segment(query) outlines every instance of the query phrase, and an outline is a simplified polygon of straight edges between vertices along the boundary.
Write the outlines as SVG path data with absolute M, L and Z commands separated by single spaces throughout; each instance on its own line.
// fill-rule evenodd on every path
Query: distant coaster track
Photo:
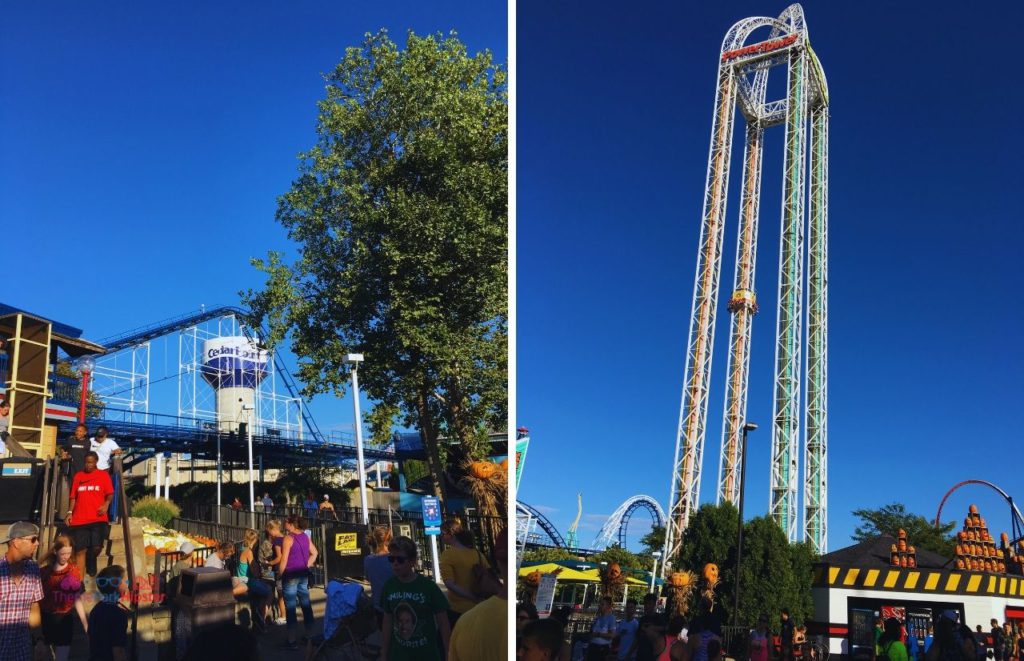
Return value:
M 606 548 L 616 541 L 621 548 L 626 548 L 628 525 L 633 514 L 640 509 L 644 509 L 649 512 L 655 526 L 664 526 L 666 517 L 659 503 L 653 498 L 647 495 L 636 495 L 624 501 L 608 519 L 595 539 L 593 544 L 594 548 Z
M 233 316 L 245 322 L 242 326 L 244 335 L 251 341 L 257 340 L 252 334 L 251 312 L 236 306 L 216 306 L 211 308 L 170 318 L 131 330 L 124 333 L 106 338 L 100 341 L 109 353 L 114 353 L 193 326 L 222 317 Z M 283 384 L 292 398 L 301 403 L 301 414 L 306 427 L 317 441 L 323 443 L 327 442 L 308 409 L 291 374 L 285 365 L 275 357 L 275 366 Z M 256 328 L 263 337 L 269 335 L 268 330 L 261 326 Z
M 934 526 L 941 527 L 941 515 L 943 507 L 950 496 L 961 487 L 970 484 L 975 484 L 985 486 L 995 491 L 1007 501 L 1010 511 L 1012 531 L 1012 538 L 1011 543 L 1015 544 L 1024 539 L 1024 518 L 1014 502 L 1013 498 L 1006 492 L 995 484 L 985 480 L 973 479 L 969 479 L 958 483 L 948 490 L 940 502 L 936 516 Z
M 527 513 L 535 519 L 539 525 L 549 537 L 557 548 L 568 548 L 564 539 L 549 519 L 536 509 L 527 504 L 517 500 L 516 504 L 517 510 Z

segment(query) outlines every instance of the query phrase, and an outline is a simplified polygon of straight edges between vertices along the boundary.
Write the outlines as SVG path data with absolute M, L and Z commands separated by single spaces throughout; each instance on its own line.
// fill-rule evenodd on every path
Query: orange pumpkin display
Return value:
M 614 562 L 610 563 L 607 569 L 607 575 L 610 580 L 614 581 L 621 577 L 622 573 L 621 568 L 619 564 Z
M 155 555 L 157 552 L 157 547 L 151 544 L 145 546 L 144 549 L 146 555 Z
M 712 585 L 717 584 L 719 577 L 719 569 L 717 565 L 713 563 L 707 563 L 703 570 L 703 575 L 708 584 Z
M 489 461 L 475 461 L 470 464 L 470 469 L 473 476 L 478 479 L 488 480 L 495 474 L 498 466 L 494 463 Z
M 690 586 L 693 580 L 693 575 L 689 572 L 674 572 L 670 578 L 670 582 L 673 587 L 680 588 L 684 588 Z

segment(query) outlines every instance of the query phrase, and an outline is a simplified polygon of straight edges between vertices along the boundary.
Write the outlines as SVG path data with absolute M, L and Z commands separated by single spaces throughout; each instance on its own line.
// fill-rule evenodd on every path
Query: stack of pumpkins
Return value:
M 1020 574 L 1024 573 L 1024 541 L 1018 541 L 1016 548 L 1009 541 L 1008 535 L 1005 532 L 1001 534 L 1001 549 L 1004 553 L 1006 566 L 1008 571 L 1015 574 Z
M 995 541 L 989 533 L 985 519 L 981 517 L 976 505 L 971 504 L 962 531 L 957 533 L 956 554 L 956 567 L 961 570 L 995 572 L 1004 573 L 1006 569 L 1003 554 L 996 546 Z
M 907 532 L 903 529 L 899 529 L 897 544 L 891 545 L 890 558 L 890 565 L 894 567 L 915 568 L 917 565 L 915 547 L 907 545 Z

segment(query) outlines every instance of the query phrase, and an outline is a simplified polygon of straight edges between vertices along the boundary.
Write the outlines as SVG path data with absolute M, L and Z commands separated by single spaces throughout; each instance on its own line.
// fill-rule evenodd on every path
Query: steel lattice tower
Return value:
M 804 455 L 805 538 L 823 553 L 827 545 L 826 426 L 827 234 L 828 88 L 822 69 L 810 44 L 801 6 L 794 3 L 777 18 L 753 17 L 739 21 L 727 32 L 721 50 L 683 389 L 671 489 L 665 548 L 666 572 L 679 550 L 683 533 L 699 498 L 720 273 L 734 118 L 738 106 L 746 126 L 734 287 L 726 305 L 731 315 L 730 346 L 717 499 L 738 501 L 740 443 L 746 417 L 752 320 L 758 309 L 754 287 L 764 131 L 776 125 L 785 125 L 773 428 L 770 512 L 792 541 L 797 537 L 798 444 L 801 385 L 806 384 L 806 441 Z M 769 70 L 779 66 L 787 67 L 787 93 L 785 99 L 766 101 Z M 807 374 L 801 374 L 804 277 L 807 281 Z M 767 40 L 744 45 L 753 32 L 764 27 L 770 30 Z M 805 206 L 809 208 L 807 271 L 804 275 Z M 810 172 L 809 196 L 806 183 L 808 168 Z

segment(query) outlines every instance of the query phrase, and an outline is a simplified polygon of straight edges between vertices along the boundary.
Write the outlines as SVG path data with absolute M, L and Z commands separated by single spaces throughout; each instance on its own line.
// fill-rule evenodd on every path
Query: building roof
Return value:
M 820 563 L 832 565 L 844 565 L 869 568 L 891 568 L 890 559 L 891 546 L 897 543 L 897 539 L 890 535 L 883 535 L 828 553 L 820 558 Z M 924 549 L 916 548 L 916 563 L 918 568 L 927 569 L 937 569 L 950 568 L 954 560 Z
M 9 334 L 13 333 L 14 315 L 21 314 L 50 324 L 52 345 L 61 349 L 73 358 L 85 355 L 97 355 L 106 353 L 106 349 L 101 345 L 82 338 L 82 330 L 6 304 L 0 303 L 0 331 Z

